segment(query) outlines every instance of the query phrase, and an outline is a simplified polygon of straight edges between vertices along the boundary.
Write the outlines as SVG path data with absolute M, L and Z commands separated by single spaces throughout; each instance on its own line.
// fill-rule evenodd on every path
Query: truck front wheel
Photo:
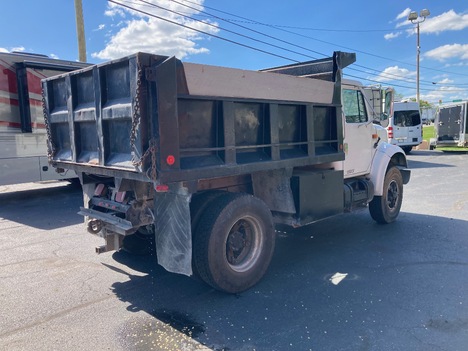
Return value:
M 373 200 L 369 204 L 369 210 L 372 218 L 380 224 L 387 224 L 393 222 L 398 217 L 402 203 L 403 193 L 403 183 L 400 171 L 396 167 L 392 167 L 387 170 L 385 177 L 383 188 L 383 196 L 375 196 Z
M 200 219 L 194 235 L 193 246 L 193 258 L 196 269 L 201 279 L 218 290 L 230 293 L 238 293 L 248 289 L 254 285 L 263 277 L 270 263 L 274 250 L 275 234 L 271 212 L 264 202 L 248 194 L 240 194 L 228 193 L 216 199 L 205 210 Z

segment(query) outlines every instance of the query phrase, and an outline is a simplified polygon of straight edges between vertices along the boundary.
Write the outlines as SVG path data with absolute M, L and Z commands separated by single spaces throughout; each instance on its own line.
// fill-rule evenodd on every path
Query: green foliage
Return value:
M 431 126 L 423 126 L 423 140 L 425 140 L 428 142 L 429 142 L 431 138 L 435 138 L 435 130 L 434 125 L 429 125 Z
M 421 100 L 420 101 L 420 107 L 421 109 L 428 108 L 433 108 L 434 106 L 433 104 L 428 102 L 429 101 Z M 404 97 L 402 94 L 398 93 L 395 91 L 394 96 L 394 101 L 401 101 L 405 98 Z M 416 98 L 410 98 L 410 101 L 416 102 Z
M 431 108 L 434 107 L 433 104 L 429 103 L 429 102 L 424 100 L 420 100 L 419 103 L 421 109 L 427 108 Z M 416 102 L 416 98 L 411 98 L 410 101 Z

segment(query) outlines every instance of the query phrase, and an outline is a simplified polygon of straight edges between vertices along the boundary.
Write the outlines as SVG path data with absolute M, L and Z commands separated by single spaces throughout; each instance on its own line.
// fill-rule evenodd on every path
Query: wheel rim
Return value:
M 387 196 L 387 204 L 388 208 L 392 211 L 396 209 L 398 205 L 400 195 L 398 185 L 396 181 L 392 180 L 389 185 L 388 187 Z
M 234 223 L 227 236 L 226 245 L 225 249 L 226 249 L 225 255 L 227 262 L 231 269 L 237 272 L 245 272 L 255 265 L 261 253 L 261 248 L 262 240 L 260 223 L 254 217 L 243 217 Z

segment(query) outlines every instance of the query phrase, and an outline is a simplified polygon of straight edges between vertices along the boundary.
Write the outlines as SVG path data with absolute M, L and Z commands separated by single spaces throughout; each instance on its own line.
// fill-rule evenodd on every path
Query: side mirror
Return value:
M 382 95 L 384 95 L 382 100 L 382 110 L 380 116 L 380 125 L 385 128 L 388 126 L 389 122 L 389 118 L 393 113 L 393 106 L 394 90 L 391 88 L 387 88 L 384 90 L 382 90 Z
M 393 98 L 394 92 L 393 88 L 388 87 L 383 89 L 381 86 L 369 86 L 367 87 L 363 87 L 363 92 L 371 111 L 373 123 L 378 124 L 385 128 L 389 125 L 389 116 L 391 116 L 393 112 Z

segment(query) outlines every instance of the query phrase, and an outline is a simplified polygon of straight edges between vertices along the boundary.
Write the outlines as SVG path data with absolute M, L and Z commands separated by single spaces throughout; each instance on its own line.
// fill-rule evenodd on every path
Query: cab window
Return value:
M 342 95 L 343 110 L 347 123 L 362 123 L 368 121 L 367 111 L 366 111 L 364 98 L 361 92 L 357 90 L 344 89 Z
M 419 111 L 395 111 L 394 114 L 394 122 L 395 126 L 402 127 L 411 127 L 416 126 L 421 124 L 421 121 Z

